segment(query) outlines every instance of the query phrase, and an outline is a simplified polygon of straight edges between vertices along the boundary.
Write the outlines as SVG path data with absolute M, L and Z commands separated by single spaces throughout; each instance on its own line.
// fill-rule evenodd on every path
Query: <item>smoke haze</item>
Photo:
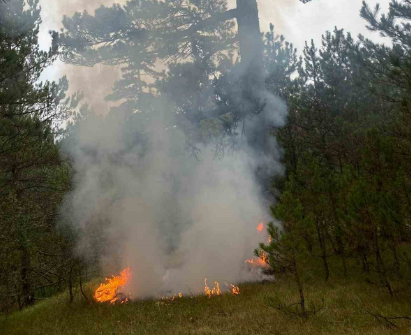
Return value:
M 108 245 L 108 253 L 102 259 L 102 265 L 107 273 L 119 271 L 113 264 L 120 259 L 120 268 L 131 267 L 133 278 L 129 288 L 134 297 L 142 298 L 156 295 L 160 292 L 200 293 L 204 288 L 204 278 L 208 278 L 211 283 L 215 281 L 233 283 L 260 278 L 245 265 L 245 259 L 252 258 L 254 248 L 266 239 L 266 232 L 259 233 L 256 229 L 257 224 L 268 219 L 267 208 L 261 200 L 259 187 L 254 179 L 255 158 L 245 149 L 217 160 L 213 148 L 203 147 L 197 158 L 190 156 L 185 149 L 185 136 L 175 127 L 168 127 L 167 102 L 159 98 L 155 110 L 155 117 L 148 122 L 142 120 L 134 131 L 129 123 L 129 115 L 124 114 L 112 119 L 93 115 L 76 126 L 76 135 L 65 144 L 65 151 L 73 158 L 76 175 L 73 192 L 67 200 L 63 213 L 70 213 L 67 218 L 82 231 L 82 240 L 78 250 L 86 256 L 94 236 L 87 233 L 90 225 L 97 224 L 103 229 L 101 243 Z M 283 122 L 285 107 L 279 104 L 276 118 L 277 124 Z M 272 160 L 272 164 L 278 167 L 279 163 Z

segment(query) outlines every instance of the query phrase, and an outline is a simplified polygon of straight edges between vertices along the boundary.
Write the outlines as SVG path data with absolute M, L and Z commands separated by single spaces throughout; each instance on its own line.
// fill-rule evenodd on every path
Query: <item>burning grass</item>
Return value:
M 124 289 L 129 282 L 132 276 L 131 268 L 127 267 L 117 276 L 113 276 L 110 278 L 106 278 L 106 282 L 100 284 L 98 288 L 95 291 L 93 296 L 95 301 L 100 303 L 109 302 L 112 304 L 118 302 L 122 304 L 127 303 L 131 298 L 131 294 L 124 294 Z M 268 257 L 262 250 L 259 258 L 247 260 L 244 262 L 255 268 L 263 268 L 269 265 Z M 204 293 L 209 299 L 213 296 L 219 296 L 223 294 L 223 292 L 220 288 L 220 284 L 216 281 L 214 283 L 214 287 L 210 288 L 207 284 L 207 278 L 204 279 Z M 225 284 L 229 292 L 234 295 L 239 295 L 240 291 L 239 287 L 232 284 Z M 162 299 L 165 300 L 171 299 L 173 302 L 177 297 L 182 298 L 182 293 L 178 293 L 170 296 L 163 296 Z M 261 233 L 264 228 L 264 223 L 262 222 L 257 225 L 257 232 Z
M 51 298 L 21 312 L 17 312 L 9 317 L 7 323 L 1 317 L 0 322 L 0 334 L 15 335 L 32 335 L 57 334 L 61 335 L 116 334 L 220 334 L 228 335 L 241 334 L 270 334 L 293 335 L 303 333 L 307 335 L 328 334 L 390 334 L 394 332 L 365 312 L 369 309 L 385 315 L 411 315 L 410 292 L 404 292 L 394 300 L 390 300 L 386 293 L 360 280 L 354 282 L 347 279 L 330 280 L 327 284 L 320 280 L 313 281 L 306 291 L 307 301 L 320 304 L 324 297 L 325 307 L 318 315 L 305 319 L 291 317 L 269 306 L 275 300 L 280 300 L 287 304 L 291 304 L 298 300 L 298 292 L 292 280 L 287 276 L 274 282 L 247 284 L 240 285 L 241 295 L 225 294 L 209 298 L 205 295 L 194 297 L 187 296 L 156 300 L 132 301 L 127 304 L 102 304 L 94 301 L 90 304 L 86 303 L 79 292 L 74 303 L 70 305 L 66 294 Z M 406 321 L 399 321 L 400 328 L 396 330 L 394 334 L 409 334 L 410 326 Z M 99 283 L 93 283 L 86 286 L 86 294 L 92 296 Z M 210 290 L 217 287 L 210 282 L 208 286 Z M 351 302 L 355 300 L 356 306 Z
M 95 291 L 93 296 L 95 301 L 101 303 L 110 302 L 111 304 L 120 303 L 122 304 L 127 303 L 131 300 L 131 294 L 126 294 L 122 291 L 128 283 L 132 276 L 131 269 L 128 267 L 122 271 L 119 276 L 113 276 L 110 278 L 106 278 L 106 283 L 101 283 Z M 209 299 L 213 296 L 219 296 L 223 294 L 219 284 L 216 280 L 214 283 L 215 287 L 209 288 L 207 284 L 207 278 L 205 278 L 204 283 L 205 286 L 204 293 Z M 226 282 L 227 292 L 228 292 L 234 295 L 239 295 L 240 291 L 239 287 L 232 284 L 227 284 Z M 182 298 L 184 294 L 180 293 L 169 296 L 163 296 L 161 300 L 169 300 L 173 301 L 177 298 Z
M 119 290 L 125 287 L 129 281 L 131 277 L 131 271 L 129 267 L 128 267 L 122 271 L 119 276 L 112 276 L 112 278 L 106 278 L 106 283 L 101 283 L 94 293 L 94 299 L 99 302 L 105 302 L 109 301 L 112 305 L 113 304 L 119 301 L 119 302 L 123 303 L 128 301 L 128 297 L 125 295 L 120 295 Z

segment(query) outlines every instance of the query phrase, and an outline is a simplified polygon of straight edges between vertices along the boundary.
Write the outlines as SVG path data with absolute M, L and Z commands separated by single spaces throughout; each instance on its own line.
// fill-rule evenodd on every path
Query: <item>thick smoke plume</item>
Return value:
M 64 212 L 68 215 L 71 222 L 79 226 L 82 238 L 80 252 L 84 255 L 88 254 L 93 243 L 101 244 L 106 251 L 101 264 L 107 272 L 119 270 L 112 263 L 120 261 L 120 267 L 131 266 L 133 277 L 130 289 L 134 297 L 154 296 L 165 291 L 198 293 L 202 290 L 205 276 L 213 281 L 236 283 L 241 281 L 258 279 L 249 270 L 244 261 L 253 256 L 253 249 L 267 237 L 256 230 L 257 223 L 268 219 L 266 207 L 260 196 L 260 188 L 254 177 L 255 156 L 245 149 L 216 160 L 214 149 L 205 147 L 196 157 L 191 157 L 185 149 L 185 136 L 175 127 L 167 127 L 167 104 L 163 102 L 156 107 L 156 116 L 148 122 L 142 122 L 140 129 L 132 130 L 126 115 L 103 119 L 97 116 L 91 116 L 77 125 L 71 140 L 65 144 L 65 150 L 72 157 L 76 173 L 73 192 L 67 200 Z M 95 242 L 95 227 L 99 227 L 100 237 Z M 272 166 L 280 166 L 275 161 L 271 161 Z
M 255 172 L 263 167 L 269 170 L 262 175 L 280 173 L 279 152 L 275 140 L 262 142 L 266 149 L 257 148 L 258 140 L 252 146 L 245 136 L 239 135 L 239 149 L 216 158 L 216 149 L 212 146 L 199 146 L 200 151 L 187 150 L 188 139 L 176 124 L 171 101 L 158 97 L 149 112 L 128 112 L 110 113 L 106 118 L 91 113 L 71 128 L 70 135 L 64 143 L 64 151 L 71 157 L 75 171 L 74 189 L 66 201 L 63 213 L 80 231 L 81 241 L 78 251 L 83 255 L 90 255 L 93 250 L 100 249 L 99 259 L 105 272 L 116 272 L 122 268 L 131 267 L 132 277 L 129 289 L 135 299 L 154 296 L 162 292 L 200 293 L 204 288 L 204 280 L 232 283 L 259 279 L 244 261 L 253 256 L 253 249 L 268 236 L 255 230 L 258 224 L 269 219 L 267 202 L 262 196 L 261 182 Z M 255 136 L 258 132 L 262 123 L 283 126 L 287 107 L 278 99 L 265 92 L 256 92 L 267 102 L 263 115 L 256 115 L 239 126 Z M 244 99 L 237 104 L 244 106 L 249 102 Z

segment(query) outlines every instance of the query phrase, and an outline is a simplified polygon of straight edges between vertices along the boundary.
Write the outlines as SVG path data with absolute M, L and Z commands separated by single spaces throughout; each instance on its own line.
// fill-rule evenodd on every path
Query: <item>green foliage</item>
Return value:
M 273 216 L 280 222 L 281 228 L 276 228 L 271 224 L 268 229 L 271 239 L 270 245 L 260 245 L 261 250 L 268 253 L 272 269 L 276 272 L 291 261 L 298 265 L 304 259 L 307 271 L 318 271 L 318 259 L 321 261 L 326 280 L 334 276 L 347 275 L 356 271 L 363 271 L 368 281 L 382 287 L 392 296 L 405 287 L 411 278 L 408 250 L 411 242 L 410 225 L 411 204 L 410 199 L 410 112 L 409 108 L 410 92 L 411 59 L 409 55 L 411 27 L 411 7 L 408 1 L 391 1 L 389 14 L 378 18 L 379 6 L 373 11 L 364 3 L 361 14 L 368 22 L 370 30 L 377 31 L 391 39 L 393 47 L 379 45 L 361 36 L 358 43 L 342 30 L 336 29 L 323 35 L 322 47 L 317 48 L 313 42 L 305 45 L 303 63 L 298 66 L 299 76 L 287 89 L 286 97 L 289 105 L 289 118 L 286 127 L 274 130 L 278 139 L 285 149 L 284 162 L 287 168 L 286 178 L 276 183 L 283 192 L 273 210 Z M 297 283 L 302 280 L 295 275 L 296 271 L 288 268 Z
M 0 4 L 0 243 L 0 300 L 0 312 L 7 311 L 17 305 L 20 309 L 33 303 L 41 289 L 54 286 L 65 281 L 64 270 L 57 273 L 68 259 L 63 259 L 60 254 L 65 242 L 59 234 L 56 222 L 57 213 L 64 195 L 70 188 L 71 171 L 69 166 L 63 163 L 59 155 L 58 137 L 62 134 L 61 123 L 69 117 L 80 96 L 76 96 L 72 99 L 65 96 L 68 86 L 67 78 L 63 77 L 58 83 L 50 82 L 42 83 L 38 81 L 43 70 L 56 59 L 57 51 L 55 46 L 48 51 L 41 51 L 38 44 L 39 23 L 41 23 L 39 1 L 13 0 Z

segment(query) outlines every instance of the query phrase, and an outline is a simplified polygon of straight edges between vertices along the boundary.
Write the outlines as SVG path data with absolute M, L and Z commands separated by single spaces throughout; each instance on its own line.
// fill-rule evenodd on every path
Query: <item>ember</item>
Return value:
M 264 226 L 263 222 L 262 224 L 261 222 L 259 225 L 258 223 L 257 230 L 260 232 L 263 230 Z
M 108 301 L 113 304 L 118 301 L 125 304 L 128 300 L 123 294 L 119 294 L 118 291 L 121 288 L 125 287 L 131 277 L 131 273 L 130 268 L 125 268 L 120 274 L 120 276 L 114 276 L 111 278 L 106 278 L 107 283 L 103 284 L 103 283 L 98 287 L 94 294 L 94 298 L 99 302 L 104 302 Z
M 177 297 L 181 299 L 183 296 L 183 294 L 182 293 L 178 293 L 178 295 L 174 294 L 171 296 L 164 296 L 160 299 L 162 300 L 165 301 L 172 301 L 172 302 L 176 300 L 177 298 Z

